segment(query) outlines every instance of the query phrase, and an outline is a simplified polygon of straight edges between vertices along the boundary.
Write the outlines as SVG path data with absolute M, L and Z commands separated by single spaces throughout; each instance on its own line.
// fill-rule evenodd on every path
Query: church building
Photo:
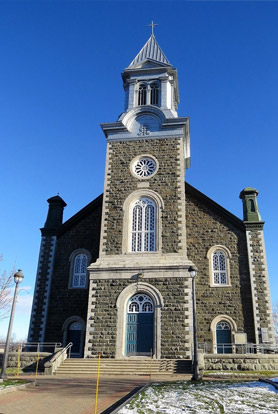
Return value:
M 196 299 L 197 337 L 199 347 L 214 353 L 232 353 L 239 344 L 274 344 L 274 335 L 262 222 L 257 203 L 258 190 L 248 187 L 239 192 L 243 207 L 243 221 L 185 182 L 185 170 L 190 167 L 190 137 L 189 118 L 178 116 L 179 95 L 177 71 L 166 57 L 153 34 L 122 74 L 125 97 L 125 109 L 116 122 L 101 124 L 107 142 L 104 193 L 63 223 L 63 211 L 66 204 L 59 195 L 48 199 L 49 208 L 45 224 L 41 231 L 42 236 L 28 341 L 73 343 L 72 354 L 77 357 L 96 357 L 99 351 L 106 358 L 125 359 L 138 356 L 152 356 L 157 359 L 191 359 L 193 346 L 194 292 Z

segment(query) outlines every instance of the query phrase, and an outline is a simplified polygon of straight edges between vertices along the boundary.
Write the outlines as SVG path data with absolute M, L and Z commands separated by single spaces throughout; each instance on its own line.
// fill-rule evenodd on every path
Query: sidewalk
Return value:
M 0 395 L 0 414 L 13 414 L 17 413 L 26 414 L 94 414 L 95 402 L 96 376 L 77 376 L 73 377 L 65 376 L 38 376 L 37 387 L 33 386 L 26 389 L 12 392 L 8 394 Z M 148 383 L 150 379 L 148 376 L 141 376 L 109 377 L 100 377 L 98 407 L 97 413 L 99 414 L 133 390 L 135 387 L 142 386 Z M 152 379 L 157 381 L 162 381 L 190 379 L 190 376 L 178 376 L 169 378 L 157 377 Z M 34 380 L 34 376 L 23 378 Z

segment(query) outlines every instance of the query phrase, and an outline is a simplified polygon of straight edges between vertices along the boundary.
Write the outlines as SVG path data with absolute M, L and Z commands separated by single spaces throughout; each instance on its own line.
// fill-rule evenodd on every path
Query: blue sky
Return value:
M 156 38 L 171 63 L 178 69 L 180 97 L 179 116 L 190 116 L 192 165 L 185 176 L 188 182 L 242 219 L 242 205 L 238 195 L 245 186 L 253 186 L 260 191 L 258 200 L 260 212 L 265 223 L 265 235 L 272 299 L 278 300 L 277 266 L 278 262 L 277 190 L 278 84 L 278 2 L 204 1 L 22 1 L 0 1 L 0 42 L 1 46 L 0 85 L 1 192 L 0 237 L 0 250 L 4 258 L 0 269 L 22 268 L 25 276 L 14 322 L 14 331 L 19 339 L 27 335 L 40 240 L 39 228 L 43 226 L 47 212 L 46 199 L 59 193 L 67 204 L 64 216 L 65 221 L 103 191 L 103 184 L 106 141 L 99 126 L 101 122 L 114 122 L 123 110 L 124 96 L 120 74 L 129 64 L 149 37 L 150 29 L 145 26 L 153 20 L 160 25 L 155 30 Z M 6 334 L 7 322 L 0 322 L 0 334 Z

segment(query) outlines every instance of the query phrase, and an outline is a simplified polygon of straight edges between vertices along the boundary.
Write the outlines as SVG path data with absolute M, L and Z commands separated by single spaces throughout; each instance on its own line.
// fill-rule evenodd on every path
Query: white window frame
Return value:
M 137 190 L 130 194 L 124 202 L 123 205 L 123 227 L 122 250 L 122 254 L 129 254 L 133 255 L 140 254 L 158 254 L 161 252 L 162 242 L 162 212 L 164 208 L 164 204 L 163 200 L 159 194 L 154 191 L 150 189 L 143 189 L 141 190 Z M 144 198 L 152 200 L 152 201 L 156 207 L 155 218 L 155 251 L 138 251 L 134 252 L 131 248 L 132 244 L 132 238 L 131 234 L 132 224 L 132 208 L 136 201 L 140 199 L 140 198 L 145 199 Z
M 130 229 L 131 235 L 130 239 L 131 239 L 130 251 L 135 253 L 142 252 L 156 252 L 156 217 L 157 215 L 156 210 L 157 208 L 155 202 L 151 198 L 147 197 L 141 197 L 131 205 Z M 139 213 L 141 210 L 141 218 Z
M 150 83 L 150 104 L 154 106 L 159 106 L 160 89 L 159 85 L 157 81 Z M 156 102 L 151 102 L 154 101 Z
M 208 254 L 207 252 L 207 257 L 209 261 L 209 271 L 210 287 L 227 287 L 231 286 L 230 273 L 230 264 L 231 254 L 229 250 L 225 246 L 219 245 L 215 245 L 209 249 Z M 225 270 L 215 270 L 214 267 L 214 255 L 218 252 L 220 252 L 225 258 Z M 226 279 L 225 283 L 221 281 L 221 273 L 225 275 Z M 215 274 L 218 273 L 219 275 L 219 282 L 215 282 Z
M 135 106 L 142 107 L 140 106 L 150 105 L 158 107 L 160 106 L 161 86 L 160 82 L 156 79 L 149 81 L 139 81 L 136 87 L 135 100 Z M 151 103 L 152 99 L 152 89 L 154 89 L 155 90 L 154 95 L 157 101 L 157 103 Z M 142 92 L 143 90 L 144 88 L 144 92 Z M 145 103 L 141 103 L 144 102 L 145 100 Z
M 84 249 L 78 249 L 74 251 L 73 251 L 69 258 L 70 264 L 70 273 L 68 289 L 86 289 L 88 285 L 88 272 L 87 267 L 90 265 L 91 261 L 91 255 L 88 250 Z M 79 277 L 79 281 L 78 285 L 74 285 L 75 268 L 75 264 L 77 257 L 82 255 L 82 256 L 86 256 L 87 260 L 86 273 L 78 273 Z M 85 275 L 85 283 L 81 285 L 80 283 L 80 279 L 82 275 Z

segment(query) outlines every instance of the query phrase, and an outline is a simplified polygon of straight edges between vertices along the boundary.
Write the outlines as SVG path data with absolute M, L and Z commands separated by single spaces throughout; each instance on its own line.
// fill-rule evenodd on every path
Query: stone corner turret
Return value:
M 66 205 L 65 201 L 58 195 L 48 199 L 47 201 L 49 205 L 47 217 L 46 221 L 43 228 L 41 230 L 43 234 L 51 232 L 55 233 L 58 228 L 59 228 L 63 221 L 63 211 L 67 204 Z
M 249 187 L 245 187 L 240 193 L 239 198 L 242 199 L 243 205 L 243 220 L 246 222 L 259 222 L 263 223 L 258 209 L 257 197 L 259 193 L 255 188 Z

